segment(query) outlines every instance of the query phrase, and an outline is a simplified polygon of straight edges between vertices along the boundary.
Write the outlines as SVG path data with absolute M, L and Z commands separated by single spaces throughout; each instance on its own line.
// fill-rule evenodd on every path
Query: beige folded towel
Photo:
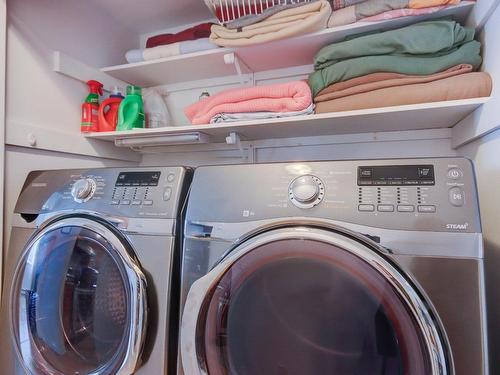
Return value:
M 451 77 L 428 83 L 423 83 L 391 87 L 353 95 L 331 100 L 320 102 L 316 104 L 316 113 L 325 113 L 364 109 L 436 102 L 454 100 L 484 97 L 491 95 L 492 87 L 492 81 L 489 74 L 482 72 L 473 72 Z
M 244 27 L 240 30 L 228 29 L 223 26 L 217 25 L 212 26 L 210 40 L 217 45 L 225 47 L 236 47 L 268 42 L 314 32 L 325 29 L 329 18 L 331 14 L 331 7 L 328 1 L 322 0 L 315 2 L 309 3 L 303 6 L 285 10 L 274 15 L 261 22 Z

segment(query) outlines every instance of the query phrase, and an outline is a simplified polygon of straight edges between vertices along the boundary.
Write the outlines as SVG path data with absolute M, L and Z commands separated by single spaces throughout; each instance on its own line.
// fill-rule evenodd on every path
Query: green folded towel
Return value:
M 326 46 L 318 52 L 314 60 L 315 72 L 310 76 L 309 81 L 314 95 L 329 85 L 341 81 L 376 72 L 395 72 L 405 74 L 424 75 L 433 74 L 458 64 L 467 63 L 478 68 L 482 61 L 480 55 L 480 43 L 474 40 L 475 29 L 463 27 L 455 21 L 441 20 L 423 22 L 399 29 L 367 35 Z

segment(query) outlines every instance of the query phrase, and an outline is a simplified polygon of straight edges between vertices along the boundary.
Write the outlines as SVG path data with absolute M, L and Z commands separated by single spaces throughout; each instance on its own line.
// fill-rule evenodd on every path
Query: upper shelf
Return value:
M 239 48 L 223 48 L 139 63 L 121 65 L 103 68 L 102 71 L 120 80 L 143 87 L 149 87 L 236 75 L 235 66 L 224 62 L 224 55 L 234 52 L 245 67 L 254 73 L 296 66 L 311 65 L 315 54 L 323 47 L 329 44 L 343 40 L 348 36 L 378 30 L 384 30 L 402 27 L 419 21 L 450 17 L 463 23 L 476 2 L 464 1 L 459 4 L 432 14 L 414 17 L 407 17 L 377 22 L 358 22 L 354 24 L 328 29 L 315 33 L 274 42 Z
M 205 125 L 193 125 L 113 132 L 92 133 L 85 135 L 89 138 L 114 142 L 119 146 L 133 146 L 170 145 L 178 143 L 202 143 L 189 137 L 195 133 L 201 135 L 205 142 L 211 142 L 215 143 L 226 142 L 226 137 L 232 133 L 237 133 L 242 140 L 254 140 L 347 134 L 388 131 L 414 130 L 452 127 L 481 105 L 487 102 L 489 98 L 471 99 L 400 106 L 301 116 L 290 118 L 274 119 Z

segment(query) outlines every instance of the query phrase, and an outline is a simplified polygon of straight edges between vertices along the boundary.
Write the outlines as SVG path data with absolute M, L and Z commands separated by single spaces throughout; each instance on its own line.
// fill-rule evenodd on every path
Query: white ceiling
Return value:
M 188 24 L 194 23 L 212 18 L 212 15 L 205 4 L 203 0 L 95 0 L 95 4 L 111 15 L 118 22 L 130 30 L 140 34 L 144 34 L 159 30 L 166 29 Z

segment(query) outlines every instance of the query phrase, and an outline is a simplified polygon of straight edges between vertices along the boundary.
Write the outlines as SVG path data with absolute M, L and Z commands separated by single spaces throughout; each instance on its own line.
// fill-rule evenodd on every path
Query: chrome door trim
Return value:
M 84 217 L 69 217 L 47 223 L 36 232 L 25 247 L 15 270 L 12 284 L 10 288 L 10 302 L 13 307 L 18 291 L 13 289 L 20 276 L 21 269 L 25 264 L 25 269 L 29 272 L 27 261 L 32 251 L 33 245 L 49 232 L 67 226 L 74 226 L 84 228 L 97 233 L 107 240 L 113 247 L 126 272 L 126 281 L 131 294 L 130 309 L 131 313 L 128 334 L 128 348 L 123 361 L 116 375 L 129 375 L 133 373 L 138 365 L 145 337 L 147 326 L 147 284 L 146 277 L 133 256 L 127 249 L 116 233 L 97 221 Z M 31 341 L 29 337 L 20 338 L 19 341 L 25 344 L 19 347 L 15 338 L 13 309 L 9 311 L 10 320 L 10 330 L 16 352 L 24 369 L 31 374 L 33 369 L 27 367 L 26 362 L 30 363 L 33 358 L 31 347 Z M 87 375 L 102 375 L 103 368 L 98 371 Z M 54 373 L 51 367 L 48 373 Z M 24 333 L 29 335 L 28 330 Z
M 406 277 L 381 255 L 378 250 L 373 250 L 359 242 L 343 234 L 323 229 L 301 226 L 296 227 L 277 229 L 266 232 L 249 239 L 236 248 L 206 275 L 195 282 L 190 289 L 185 305 L 181 325 L 180 347 L 184 372 L 190 375 L 209 375 L 199 361 L 197 350 L 197 329 L 199 316 L 205 301 L 210 290 L 215 287 L 218 281 L 232 266 L 239 259 L 256 248 L 276 241 L 288 239 L 305 239 L 318 241 L 337 246 L 364 260 L 384 276 L 407 304 L 420 329 L 431 358 L 432 375 L 449 375 L 447 361 L 450 349 L 446 348 L 442 336 L 444 332 L 439 321 L 434 321 L 432 308 L 427 301 L 423 301 L 420 295 Z
M 411 231 L 393 230 L 366 226 L 334 220 L 302 217 L 292 218 L 284 218 L 259 220 L 254 221 L 229 223 L 219 222 L 210 222 L 188 221 L 185 230 L 185 238 L 192 238 L 202 240 L 213 240 L 226 241 L 232 243 L 239 242 L 249 234 L 256 233 L 273 227 L 299 225 L 316 225 L 322 227 L 343 228 L 354 233 L 381 238 L 380 245 L 391 250 L 392 253 L 400 255 L 431 256 L 440 256 L 454 258 L 465 258 L 484 259 L 483 237 L 481 233 L 445 232 Z M 195 230 L 197 226 L 211 229 L 210 233 L 202 233 Z

